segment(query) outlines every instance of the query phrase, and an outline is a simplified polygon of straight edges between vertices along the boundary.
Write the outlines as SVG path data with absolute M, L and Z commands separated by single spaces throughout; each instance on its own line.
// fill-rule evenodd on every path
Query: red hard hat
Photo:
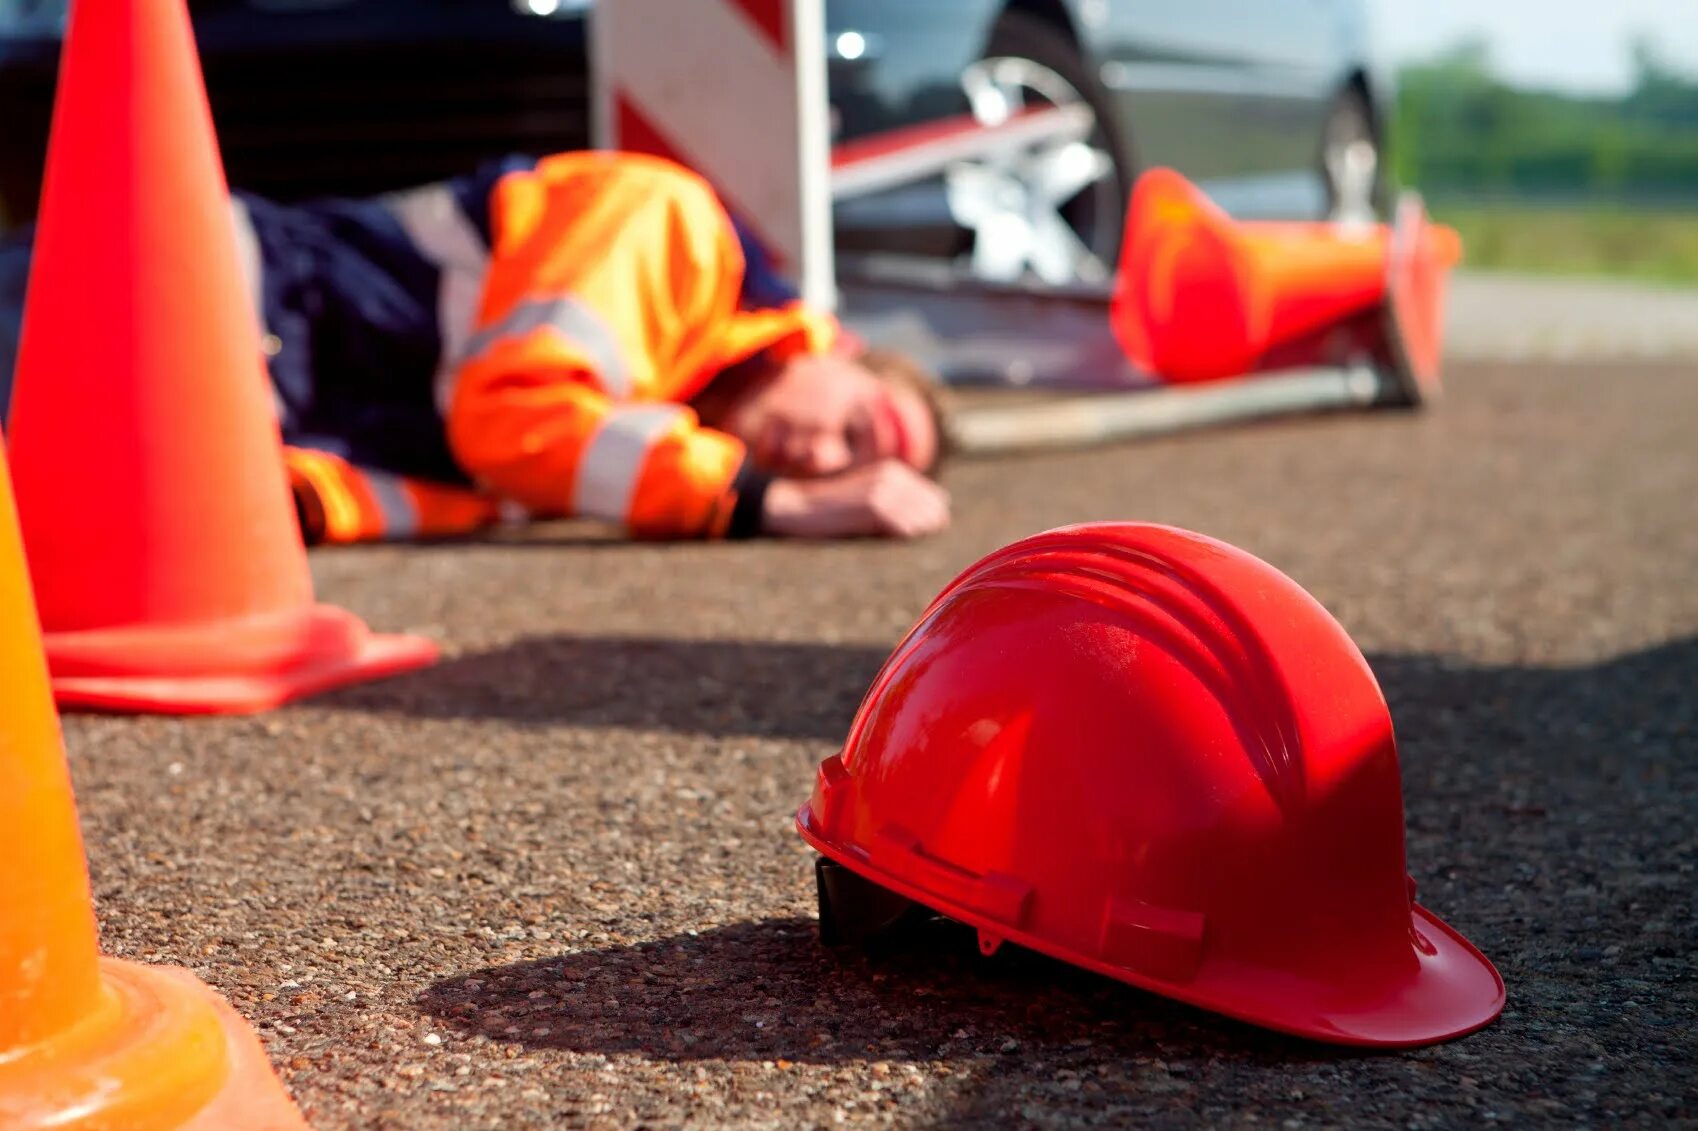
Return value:
M 879 888 L 976 927 L 987 951 L 1005 940 L 1177 999 L 1276 1030 L 1351 1045 L 1411 1046 L 1458 1036 L 1488 1025 L 1504 1007 L 1504 985 L 1488 958 L 1416 903 L 1406 869 L 1400 775 L 1389 711 L 1366 661 L 1339 624 L 1306 591 L 1262 560 L 1222 542 L 1165 526 L 1103 523 L 1059 528 L 1012 544 L 976 563 L 944 590 L 887 661 L 863 701 L 842 752 L 821 765 L 812 799 L 796 814 L 800 834 L 825 857 Z

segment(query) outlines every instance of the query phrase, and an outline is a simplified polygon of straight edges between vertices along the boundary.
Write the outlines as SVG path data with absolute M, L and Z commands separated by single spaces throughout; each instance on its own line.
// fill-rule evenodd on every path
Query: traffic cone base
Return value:
M 55 696 L 60 705 L 102 710 L 208 714 L 257 712 L 348 684 L 402 673 L 429 665 L 438 658 L 438 645 L 423 637 L 372 633 L 361 619 L 341 608 L 321 604 L 271 614 L 210 624 L 149 626 L 43 634 Z
M 9 1050 L 0 1061 L 0 1125 L 19 1131 L 50 1127 L 58 1131 L 95 1131 L 99 1129 L 209 1131 L 242 1128 L 246 1131 L 306 1131 L 306 1124 L 271 1067 L 257 1036 L 224 1000 L 188 971 L 104 958 L 99 961 L 100 1005 L 69 1029 L 27 1049 Z

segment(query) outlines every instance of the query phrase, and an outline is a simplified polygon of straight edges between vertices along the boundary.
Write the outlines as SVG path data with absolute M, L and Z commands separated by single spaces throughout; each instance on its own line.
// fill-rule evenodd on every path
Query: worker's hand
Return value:
M 864 536 L 915 537 L 941 530 L 949 521 L 948 495 L 939 485 L 899 459 L 885 459 L 824 479 L 775 479 L 768 487 L 764 502 L 763 527 L 768 534 L 801 538 L 830 538 Z

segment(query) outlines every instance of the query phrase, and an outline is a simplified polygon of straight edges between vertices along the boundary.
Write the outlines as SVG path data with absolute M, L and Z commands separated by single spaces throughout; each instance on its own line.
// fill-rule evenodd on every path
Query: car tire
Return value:
M 1024 59 L 1050 71 L 1066 82 L 1092 110 L 1098 124 L 1088 143 L 1108 154 L 1113 166 L 1110 174 L 1078 195 L 1061 212 L 1095 256 L 1112 269 L 1118 256 L 1134 169 L 1131 148 L 1108 91 L 1067 33 L 1042 19 L 1020 11 L 1004 11 L 993 28 L 977 62 L 1001 58 Z M 970 251 L 973 235 L 969 231 L 963 238 Z
M 1349 84 L 1336 96 L 1326 117 L 1319 149 L 1318 165 L 1325 196 L 1326 213 L 1329 218 L 1362 221 L 1384 220 L 1388 214 L 1387 182 L 1378 130 L 1366 96 L 1356 84 Z

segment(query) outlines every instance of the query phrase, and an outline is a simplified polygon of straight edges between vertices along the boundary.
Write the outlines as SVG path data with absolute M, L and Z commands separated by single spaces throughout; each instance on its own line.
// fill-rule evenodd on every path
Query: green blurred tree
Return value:
M 1633 43 L 1634 84 L 1627 95 L 1611 98 L 1511 87 L 1495 76 L 1489 42 L 1475 37 L 1402 69 L 1394 117 L 1392 165 L 1400 181 L 1439 196 L 1636 199 L 1688 195 L 1698 202 L 1698 81 L 1665 62 L 1652 38 L 1641 34 Z

